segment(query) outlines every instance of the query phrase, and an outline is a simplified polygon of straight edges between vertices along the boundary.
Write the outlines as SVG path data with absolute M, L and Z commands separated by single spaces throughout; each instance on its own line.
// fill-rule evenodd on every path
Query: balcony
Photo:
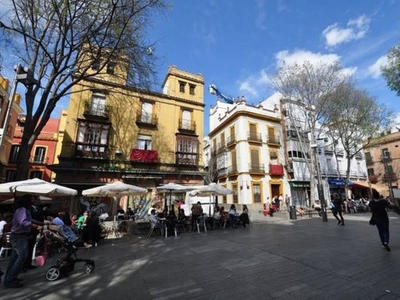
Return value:
M 238 173 L 237 168 L 237 166 L 232 166 L 228 167 L 228 173 L 229 175 L 236 174 Z
M 397 176 L 396 173 L 385 173 L 383 176 L 383 180 L 386 181 L 395 181 L 397 180 Z
M 193 121 L 185 119 L 179 119 L 178 130 L 181 132 L 195 133 L 196 129 L 196 123 Z
M 130 155 L 130 161 L 133 162 L 140 162 L 153 163 L 157 163 L 158 161 L 158 151 L 154 150 L 134 149 L 132 149 Z
M 107 145 L 92 144 L 84 143 L 76 143 L 75 146 L 75 157 L 89 158 L 96 159 L 107 159 Z
M 273 176 L 283 176 L 284 174 L 284 170 L 283 165 L 276 165 L 270 164 L 269 167 L 270 169 L 269 174 Z
M 278 137 L 270 136 L 272 137 L 268 137 L 267 141 L 268 145 L 276 146 L 280 146 L 280 139 Z
M 384 152 L 386 153 L 383 153 L 381 157 L 381 161 L 384 162 L 390 161 L 392 160 L 391 156 L 389 152 Z
M 199 154 L 190 152 L 191 153 L 181 152 L 176 152 L 176 164 L 181 165 L 189 165 L 196 166 L 198 163 L 198 155 Z
M 233 134 L 233 136 L 229 136 L 226 140 L 226 145 L 229 146 L 227 147 L 232 146 L 236 144 L 236 138 Z
M 88 119 L 107 120 L 109 119 L 109 115 L 110 107 L 106 105 L 99 106 L 95 107 L 91 107 L 90 105 L 85 105 L 85 108 L 83 113 L 84 117 Z
M 47 163 L 48 159 L 48 157 L 44 157 L 39 155 L 37 156 L 30 157 L 29 162 L 33 164 L 44 165 Z
M 265 169 L 264 164 L 250 164 L 249 167 L 249 172 L 252 173 L 260 173 L 264 174 L 265 173 Z
M 262 137 L 260 133 L 249 132 L 247 138 L 248 142 L 255 143 L 262 143 Z
M 142 114 L 141 112 L 136 114 L 136 123 L 138 126 L 155 127 L 156 127 L 158 123 L 158 119 L 156 115 L 154 114 Z

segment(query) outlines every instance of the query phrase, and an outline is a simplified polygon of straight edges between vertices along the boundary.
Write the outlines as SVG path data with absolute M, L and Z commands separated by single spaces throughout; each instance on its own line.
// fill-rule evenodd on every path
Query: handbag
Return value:
M 376 224 L 376 218 L 372 216 L 369 222 L 370 225 L 375 226 Z

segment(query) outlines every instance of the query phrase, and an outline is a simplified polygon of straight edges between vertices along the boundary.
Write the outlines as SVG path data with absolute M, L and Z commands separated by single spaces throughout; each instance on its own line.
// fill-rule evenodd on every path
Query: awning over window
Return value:
M 372 188 L 373 189 L 380 194 L 384 196 L 388 196 L 389 194 L 389 190 L 388 186 L 379 184 L 375 184 L 363 181 L 358 181 L 354 182 L 354 188 L 360 187 L 369 189 Z

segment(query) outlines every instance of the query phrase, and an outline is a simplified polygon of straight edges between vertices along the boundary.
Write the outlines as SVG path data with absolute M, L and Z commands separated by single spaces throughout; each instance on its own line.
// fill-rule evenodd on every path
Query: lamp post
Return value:
M 318 196 L 321 203 L 321 213 L 323 223 L 328 221 L 327 216 L 326 205 L 324 191 L 322 183 L 322 177 L 320 167 L 319 159 L 317 154 L 318 148 L 317 144 L 315 143 L 315 138 L 313 134 L 312 136 L 312 140 L 313 138 L 314 143 L 311 144 L 311 149 L 312 147 L 314 157 L 315 165 L 317 176 L 317 184 Z
M 9 99 L 6 112 L 0 131 L 0 148 L 2 152 L 3 150 L 4 137 L 7 132 L 7 130 L 10 120 L 11 111 L 16 93 L 18 82 L 22 83 L 27 86 L 39 83 L 33 76 L 32 72 L 29 68 L 23 67 L 20 64 L 14 67 L 15 72 L 14 77 L 12 83 Z

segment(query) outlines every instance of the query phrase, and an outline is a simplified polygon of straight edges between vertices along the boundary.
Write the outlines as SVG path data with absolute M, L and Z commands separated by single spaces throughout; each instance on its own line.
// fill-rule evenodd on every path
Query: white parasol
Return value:
M 110 183 L 100 186 L 88 189 L 82 191 L 82 196 L 93 197 L 101 197 L 111 196 L 134 195 L 147 193 L 147 189 L 133 185 L 128 184 L 118 181 Z
M 54 196 L 52 197 L 61 196 L 73 196 L 78 194 L 77 190 L 66 187 L 56 184 L 45 181 L 37 178 L 25 180 L 12 182 L 0 184 L 0 194 L 23 194 L 28 193 L 33 195 L 46 196 Z

